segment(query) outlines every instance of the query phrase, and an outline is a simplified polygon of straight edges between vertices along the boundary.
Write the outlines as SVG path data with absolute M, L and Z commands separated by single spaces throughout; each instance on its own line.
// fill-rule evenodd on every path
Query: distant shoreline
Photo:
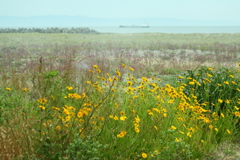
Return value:
M 164 33 L 177 34 L 196 33 L 209 33 L 207 34 L 216 33 L 240 33 L 240 26 L 152 26 L 149 28 L 131 28 L 133 27 L 125 28 L 121 28 L 118 26 L 84 26 L 80 27 L 73 27 L 76 28 L 88 28 L 92 30 L 94 30 L 99 33 Z M 5 28 L 11 28 L 15 29 L 22 28 L 38 28 L 45 29 L 50 28 L 54 28 L 56 27 L 0 27 L 0 29 Z M 63 28 L 70 29 L 72 28 L 72 26 L 66 27 L 62 27 L 60 26 L 56 28 L 58 28 L 63 29 Z

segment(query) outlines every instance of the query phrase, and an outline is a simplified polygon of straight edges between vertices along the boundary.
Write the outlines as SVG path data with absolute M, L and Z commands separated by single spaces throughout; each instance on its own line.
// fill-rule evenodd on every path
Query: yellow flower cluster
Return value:
M 44 98 L 41 98 L 37 100 L 39 103 L 43 104 L 47 103 L 48 100 Z
M 126 135 L 127 132 L 125 131 L 121 131 L 117 136 L 117 137 L 122 138 Z
M 135 121 L 133 121 L 134 127 L 135 132 L 138 133 L 140 132 L 140 128 L 139 130 L 140 125 L 139 124 L 141 120 L 140 120 L 139 116 L 136 116 L 135 119 Z
M 72 90 L 74 88 L 70 86 L 65 87 L 69 90 Z
M 41 106 L 37 106 L 43 110 L 47 109 L 46 108 L 46 107 L 39 105 Z
M 92 109 L 90 108 L 85 107 L 81 109 L 80 109 L 77 114 L 78 119 L 79 118 L 84 118 L 82 117 L 87 116 L 91 111 L 92 113 Z
M 69 93 L 68 96 L 68 98 L 79 99 L 83 98 L 81 97 L 82 96 L 76 93 L 71 94 L 73 93 Z

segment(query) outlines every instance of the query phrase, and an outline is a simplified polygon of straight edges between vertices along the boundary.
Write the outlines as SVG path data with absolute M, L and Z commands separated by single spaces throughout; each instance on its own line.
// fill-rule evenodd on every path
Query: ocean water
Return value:
M 95 27 L 97 26 L 91 26 L 90 29 L 93 29 L 101 33 L 240 33 L 240 26 L 150 26 L 150 28 L 121 28 L 117 26 L 112 27 L 110 26 L 102 27 L 104 26 Z

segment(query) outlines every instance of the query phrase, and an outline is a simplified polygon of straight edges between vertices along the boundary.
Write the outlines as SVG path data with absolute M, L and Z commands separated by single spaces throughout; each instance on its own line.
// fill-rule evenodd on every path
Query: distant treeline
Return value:
M 51 28 L 45 28 L 47 29 L 41 28 L 20 28 L 16 29 L 12 28 L 0 28 L 0 33 L 35 33 L 33 32 L 38 33 L 64 33 L 77 34 L 81 33 L 79 34 L 95 34 L 100 33 L 92 29 L 82 27 L 74 28 L 61 28 L 53 27 Z

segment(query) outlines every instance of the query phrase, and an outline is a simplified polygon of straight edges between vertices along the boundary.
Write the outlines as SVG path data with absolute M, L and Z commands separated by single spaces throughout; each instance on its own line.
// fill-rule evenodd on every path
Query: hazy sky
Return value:
M 92 17 L 111 18 L 143 18 L 147 17 L 170 18 L 186 19 L 205 20 L 219 20 L 240 21 L 240 0 L 2 0 L 0 7 L 0 16 L 29 16 L 52 15 L 67 15 L 74 16 L 79 15 Z

